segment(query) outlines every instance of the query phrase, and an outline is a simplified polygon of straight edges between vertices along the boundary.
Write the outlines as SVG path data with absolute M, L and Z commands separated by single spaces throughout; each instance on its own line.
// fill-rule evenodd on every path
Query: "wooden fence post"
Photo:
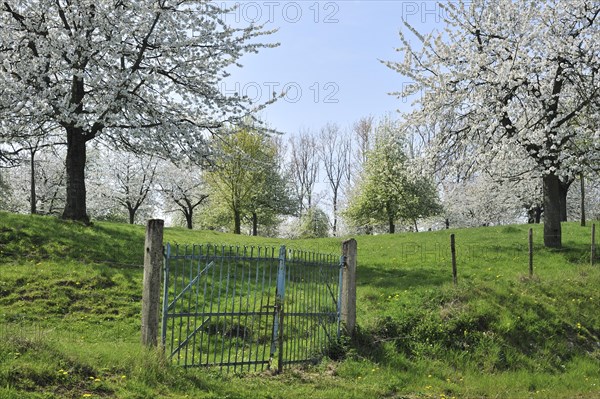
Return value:
M 451 234 L 450 238 L 452 265 L 453 283 L 455 287 L 457 284 L 457 270 L 456 257 L 455 238 L 455 234 Z
M 531 227 L 529 230 L 528 240 L 529 246 L 529 273 L 530 277 L 533 277 L 533 230 Z
M 596 244 L 595 240 L 596 226 L 595 224 L 592 224 L 592 228 L 591 247 L 591 256 L 590 258 L 592 267 L 594 265 L 596 256 Z
M 159 326 L 159 312 L 161 280 L 160 278 L 163 261 L 163 235 L 164 221 L 159 219 L 153 219 L 148 221 L 146 230 L 144 264 L 143 286 L 142 301 L 142 311 L 141 334 L 142 344 L 147 347 L 156 347 L 157 343 Z
M 342 254 L 345 258 L 345 262 L 342 283 L 341 321 L 344 323 L 347 333 L 353 336 L 356 328 L 356 276 L 357 254 L 357 243 L 355 239 L 350 239 L 342 243 Z

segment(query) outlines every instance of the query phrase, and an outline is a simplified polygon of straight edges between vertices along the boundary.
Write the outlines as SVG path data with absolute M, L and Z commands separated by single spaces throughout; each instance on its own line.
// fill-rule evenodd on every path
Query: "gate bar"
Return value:
M 339 294 L 338 292 L 337 309 L 337 334 L 338 340 L 341 336 L 341 315 L 342 301 L 343 283 L 343 279 L 344 269 L 347 259 L 345 254 L 340 257 L 339 274 L 338 288 Z
M 277 350 L 277 343 L 279 343 L 278 364 L 277 372 L 281 373 L 283 365 L 283 303 L 285 295 L 286 259 L 286 247 L 281 245 L 279 253 L 279 263 L 277 276 L 275 312 L 271 351 L 271 362 Z
M 166 346 L 167 325 L 168 315 L 169 317 L 168 308 L 168 300 L 169 280 L 170 268 L 169 268 L 171 256 L 171 245 L 167 243 L 164 256 L 165 256 L 163 276 L 164 283 L 163 290 L 163 298 L 162 321 L 162 330 L 161 334 L 163 351 L 165 350 Z

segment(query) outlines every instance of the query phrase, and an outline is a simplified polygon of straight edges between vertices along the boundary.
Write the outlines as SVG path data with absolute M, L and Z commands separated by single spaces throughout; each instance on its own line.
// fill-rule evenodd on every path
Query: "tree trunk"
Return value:
M 30 174 L 30 211 L 32 215 L 37 213 L 36 202 L 37 197 L 36 190 L 35 166 L 35 151 L 31 151 Z
M 561 190 L 560 195 L 560 218 L 561 222 L 565 222 L 568 220 L 567 215 L 566 193 L 562 192 L 562 188 Z
M 527 224 L 534 224 L 535 222 L 535 209 L 532 208 L 527 210 L 528 220 Z
M 584 227 L 586 226 L 585 202 L 585 187 L 584 176 L 582 172 L 580 175 L 580 180 L 581 200 L 581 226 Z
M 233 211 L 234 215 L 234 234 L 241 234 L 241 216 L 239 211 L 237 210 L 235 210 Z
M 129 222 L 129 224 L 133 225 L 134 223 L 135 215 L 136 211 L 137 210 L 130 206 L 128 206 Z
M 415 230 L 415 232 L 419 232 L 418 228 L 417 219 L 413 219 L 414 226 Z
M 391 208 L 389 203 L 386 203 L 385 208 L 386 206 L 386 213 L 388 217 L 389 228 L 389 232 L 390 234 L 394 234 L 395 232 L 394 213 Z
M 193 208 L 189 207 L 185 212 L 186 224 L 187 229 L 193 230 Z
M 539 206 L 537 206 L 535 210 L 535 223 L 540 225 L 542 216 L 543 210 L 543 208 Z
M 333 196 L 333 217 L 332 234 L 335 238 L 337 235 L 337 190 L 335 190 Z
M 543 189 L 544 211 L 544 244 L 546 247 L 557 248 L 561 248 L 561 197 L 562 199 L 561 183 L 557 175 L 552 174 L 543 176 Z
M 48 210 L 48 214 L 52 214 L 55 213 L 54 210 L 54 205 L 57 200 L 59 191 L 62 184 L 63 179 L 64 175 L 64 170 L 63 173 L 60 178 L 59 182 L 55 189 L 52 197 L 49 204 Z
M 256 212 L 253 212 L 252 215 L 252 234 L 253 236 L 257 236 L 258 234 L 258 217 Z
M 528 213 L 528 223 L 531 224 L 538 224 L 541 222 L 542 208 L 539 206 L 535 206 L 527 211 Z
M 64 211 L 62 217 L 64 219 L 79 221 L 87 224 L 91 223 L 87 214 L 86 204 L 85 168 L 86 162 L 86 140 L 83 132 L 81 128 L 71 127 L 66 128 L 67 136 L 67 145 L 66 168 L 67 179 L 66 186 L 66 202 Z
M 567 197 L 569 188 L 573 181 L 573 179 L 569 179 L 565 181 L 559 179 L 560 199 L 561 222 L 566 222 L 568 218 L 567 211 Z

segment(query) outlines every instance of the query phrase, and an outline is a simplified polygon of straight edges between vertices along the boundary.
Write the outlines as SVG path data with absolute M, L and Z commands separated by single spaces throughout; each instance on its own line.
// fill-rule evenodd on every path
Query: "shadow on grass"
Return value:
M 136 264 L 143 265 L 145 232 L 140 227 L 116 228 L 114 226 L 98 225 L 93 228 L 105 238 L 100 242 L 95 244 L 95 251 L 102 252 L 97 255 L 103 255 L 104 260 L 123 264 Z
M 434 286 L 438 286 L 451 281 L 452 278 L 450 269 L 446 274 L 442 270 L 429 268 L 411 269 L 392 269 L 382 265 L 375 264 L 371 265 L 360 265 L 357 274 L 357 281 L 362 285 L 383 288 L 407 289 Z
M 7 213 L 0 213 L 0 257 L 6 260 L 17 259 L 35 259 L 72 260 L 86 262 L 102 262 L 125 264 L 143 264 L 144 230 L 138 226 L 96 223 L 91 226 L 85 226 L 79 223 L 62 220 L 54 217 L 33 215 L 15 215 Z
M 591 250 L 591 246 L 571 241 L 564 243 L 563 247 L 558 249 L 546 249 L 549 253 L 562 255 L 563 257 L 568 263 L 577 265 L 590 263 Z

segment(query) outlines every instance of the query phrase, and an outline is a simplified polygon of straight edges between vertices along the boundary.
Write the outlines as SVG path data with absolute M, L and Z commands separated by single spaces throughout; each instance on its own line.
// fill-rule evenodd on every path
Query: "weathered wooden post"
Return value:
M 596 239 L 595 241 L 596 225 L 594 224 L 592 224 L 592 229 L 591 248 L 591 265 L 593 266 L 595 262 L 596 254 Z
M 455 234 L 451 234 L 450 239 L 451 250 L 452 266 L 453 283 L 455 287 L 457 284 L 457 272 L 456 255 L 455 238 Z
M 142 315 L 141 330 L 142 344 L 147 347 L 156 347 L 157 343 L 159 327 L 159 309 L 161 285 L 161 270 L 163 263 L 163 237 L 164 221 L 159 219 L 153 219 L 148 221 L 146 231 L 144 265 L 142 303 Z
M 533 278 L 533 230 L 531 227 L 529 230 L 528 240 L 529 246 L 529 276 Z
M 356 277 L 357 255 L 357 243 L 355 239 L 350 239 L 342 243 L 342 255 L 344 256 L 345 262 L 342 281 L 341 321 L 345 326 L 347 332 L 352 336 L 354 335 L 356 326 Z

